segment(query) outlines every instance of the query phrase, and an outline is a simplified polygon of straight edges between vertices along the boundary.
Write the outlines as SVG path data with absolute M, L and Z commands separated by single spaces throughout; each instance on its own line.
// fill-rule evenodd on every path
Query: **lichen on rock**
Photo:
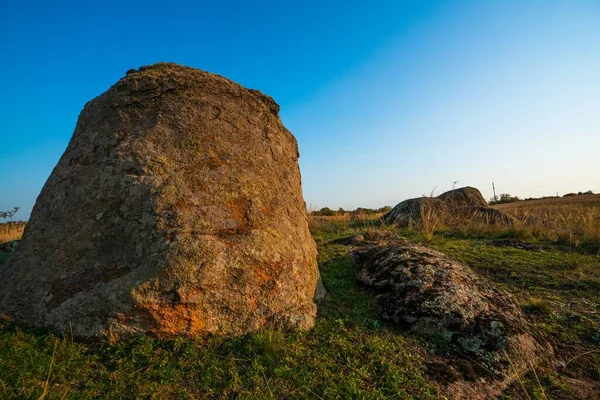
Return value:
M 161 63 L 130 71 L 106 92 L 85 105 L 71 141 L 40 194 L 17 251 L 0 270 L 0 311 L 25 324 L 49 328 L 87 338 L 105 337 L 122 338 L 145 333 L 161 336 L 206 334 L 239 335 L 268 326 L 303 330 L 312 327 L 317 309 L 313 300 L 318 278 L 315 243 L 309 233 L 305 205 L 302 197 L 297 142 L 278 117 L 279 106 L 269 96 L 243 87 L 223 77 L 177 64 Z
M 421 338 L 437 355 L 458 360 L 480 370 L 476 379 L 472 377 L 457 379 L 447 384 L 447 391 L 453 398 L 470 398 L 468 393 L 475 393 L 496 395 L 514 379 L 514 372 L 523 373 L 533 365 L 552 358 L 552 349 L 539 332 L 526 318 L 512 296 L 476 274 L 468 267 L 441 253 L 417 244 L 411 243 L 393 234 L 373 232 L 343 240 L 337 242 L 352 246 L 357 270 L 356 275 L 359 282 L 373 292 L 382 320 Z M 447 368 L 453 368 L 451 362 Z

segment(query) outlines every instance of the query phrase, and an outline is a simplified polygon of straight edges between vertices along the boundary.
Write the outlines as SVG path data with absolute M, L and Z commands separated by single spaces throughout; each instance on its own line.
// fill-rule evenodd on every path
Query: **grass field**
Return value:
M 536 238 L 543 238 L 563 243 L 578 249 L 596 253 L 600 252 L 600 195 L 581 195 L 559 198 L 551 198 L 502 204 L 493 207 L 512 215 L 519 221 L 518 227 L 528 234 Z
M 380 226 L 376 219 L 351 219 L 347 217 L 316 217 L 311 219 L 311 229 L 319 250 L 319 264 L 328 296 L 320 305 L 316 327 L 309 332 L 289 333 L 266 331 L 239 338 L 197 338 L 162 340 L 146 337 L 119 343 L 84 344 L 43 331 L 18 328 L 9 321 L 0 322 L 0 398 L 187 398 L 191 397 L 260 399 L 267 398 L 394 398 L 441 398 L 435 371 L 428 369 L 429 354 L 424 343 L 410 333 L 393 329 L 380 323 L 370 295 L 355 284 L 353 263 L 345 247 L 330 243 L 334 239 L 370 229 L 394 229 Z M 408 239 L 435 248 L 465 263 L 515 296 L 527 316 L 537 325 L 554 347 L 558 365 L 536 368 L 516 382 L 503 394 L 506 399 L 574 399 L 598 398 L 600 391 L 600 256 L 594 246 L 595 222 L 588 222 L 600 209 L 600 196 L 578 196 L 550 201 L 512 203 L 496 207 L 516 216 L 519 222 L 512 227 L 492 228 L 476 225 L 451 228 L 440 226 L 429 237 L 418 227 L 396 231 Z M 561 236 L 564 230 L 570 230 L 570 237 Z
M 11 241 L 20 239 L 23 233 L 25 227 L 24 223 L 17 222 L 13 223 L 0 223 L 0 244 Z

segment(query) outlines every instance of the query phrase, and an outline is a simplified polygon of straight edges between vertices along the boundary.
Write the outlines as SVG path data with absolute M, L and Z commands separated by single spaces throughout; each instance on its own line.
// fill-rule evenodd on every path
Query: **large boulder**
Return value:
M 250 90 L 220 76 L 174 64 L 162 63 L 130 71 L 109 90 L 84 106 L 72 139 L 37 200 L 19 248 L 0 270 L 0 311 L 27 325 L 46 327 L 84 338 L 109 337 L 117 339 L 145 333 L 161 336 L 205 334 L 240 335 L 266 326 L 305 329 L 312 327 L 317 309 L 313 300 L 318 279 L 315 244 L 309 232 L 305 204 L 302 197 L 297 142 L 278 117 L 279 106 L 271 98 L 255 90 Z
M 458 207 L 488 207 L 488 204 L 478 189 L 471 187 L 465 187 L 451 190 L 440 195 L 436 198 L 446 203 Z
M 383 320 L 402 329 L 407 329 L 431 345 L 437 354 L 452 359 L 441 363 L 446 370 L 443 374 L 449 378 L 443 383 L 450 398 L 495 398 L 519 375 L 525 373 L 530 367 L 552 359 L 553 352 L 551 347 L 537 330 L 526 318 L 512 296 L 476 274 L 468 267 L 453 260 L 441 253 L 396 237 L 372 233 L 347 239 L 346 244 L 353 246 L 357 269 L 357 280 L 373 292 Z
M 459 226 L 472 222 L 490 225 L 509 225 L 513 223 L 513 219 L 501 211 L 491 208 L 477 189 L 472 187 L 464 187 L 446 192 L 435 198 L 431 197 L 424 197 L 405 200 L 381 217 L 383 224 L 404 227 L 421 223 L 423 213 L 426 212 L 438 222 L 451 226 Z
M 420 222 L 422 217 L 422 213 L 428 211 L 434 212 L 435 214 L 440 215 L 444 210 L 444 203 L 440 200 L 436 198 L 422 197 L 420 198 L 409 199 L 400 203 L 387 213 L 381 217 L 382 222 L 387 225 L 394 225 L 402 227 L 406 227 Z

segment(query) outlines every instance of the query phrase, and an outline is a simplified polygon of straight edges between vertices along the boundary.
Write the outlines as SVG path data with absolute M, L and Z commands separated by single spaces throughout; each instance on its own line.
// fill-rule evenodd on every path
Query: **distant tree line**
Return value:
M 343 216 L 347 214 L 356 215 L 369 215 L 380 214 L 388 212 L 392 209 L 390 206 L 386 206 L 376 209 L 360 207 L 354 210 L 344 210 L 342 207 L 337 210 L 333 210 L 328 207 L 325 207 L 317 211 L 310 212 L 310 215 L 315 216 Z
M 546 199 L 559 197 L 557 196 L 545 196 L 537 198 L 532 197 L 521 199 L 519 197 L 510 195 L 510 194 L 505 193 L 500 195 L 500 197 L 496 199 L 493 198 L 489 200 L 489 205 L 510 203 L 520 201 L 528 201 Z M 567 193 L 561 197 L 567 197 L 581 195 L 592 195 L 595 193 L 591 190 L 585 192 L 571 193 Z
M 563 196 L 563 197 L 567 197 L 579 195 L 592 195 L 594 194 L 593 191 L 589 190 L 585 192 L 572 193 L 568 193 L 564 195 Z
M 4 219 L 9 218 L 12 222 L 12 217 L 18 212 L 19 208 L 20 207 L 14 207 L 14 209 L 10 211 L 0 211 L 0 218 Z
M 496 199 L 492 198 L 489 202 L 489 205 L 510 203 L 520 201 L 519 197 L 515 196 L 511 196 L 510 194 L 504 193 L 503 193 Z

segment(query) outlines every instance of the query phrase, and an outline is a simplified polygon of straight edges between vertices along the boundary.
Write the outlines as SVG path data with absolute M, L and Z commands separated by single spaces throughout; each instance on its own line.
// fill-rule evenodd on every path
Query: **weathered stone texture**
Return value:
M 400 328 L 407 329 L 435 347 L 437 353 L 454 359 L 453 363 L 443 362 L 448 371 L 444 374 L 455 377 L 444 383 L 447 394 L 453 398 L 494 398 L 515 379 L 516 373 L 521 374 L 541 362 L 551 360 L 553 355 L 552 349 L 539 332 L 526 318 L 511 295 L 475 274 L 470 268 L 455 261 L 443 254 L 419 245 L 411 243 L 390 233 L 373 232 L 346 239 L 345 244 L 352 246 L 357 268 L 357 280 L 375 293 L 375 301 L 381 312 L 381 319 Z M 470 376 L 465 376 L 465 370 L 471 370 Z
M 431 212 L 431 218 L 435 218 L 436 222 L 451 226 L 460 226 L 471 222 L 495 225 L 509 225 L 513 223 L 513 219 L 502 211 L 490 208 L 478 189 L 471 187 L 464 187 L 446 192 L 437 197 L 424 197 L 405 200 L 397 205 L 387 213 L 382 216 L 381 221 L 385 224 L 403 227 L 421 223 L 423 212 Z
M 278 117 L 279 107 L 271 98 L 255 90 L 249 90 L 225 78 L 202 71 L 173 64 L 162 63 L 133 70 L 103 94 L 85 105 L 70 143 L 39 196 L 17 251 L 0 270 L 0 310 L 21 322 L 73 333 L 79 337 L 125 337 L 148 332 L 161 336 L 208 333 L 238 335 L 267 326 L 307 329 L 313 325 L 316 309 L 313 299 L 318 277 L 315 243 L 310 235 L 301 190 L 297 142 Z
M 418 224 L 421 220 L 421 210 L 425 211 L 430 210 L 437 215 L 441 215 L 444 211 L 444 205 L 442 201 L 436 198 L 421 197 L 421 198 L 408 199 L 400 203 L 387 213 L 383 215 L 381 219 L 384 224 L 404 227 L 411 226 L 414 224 Z

